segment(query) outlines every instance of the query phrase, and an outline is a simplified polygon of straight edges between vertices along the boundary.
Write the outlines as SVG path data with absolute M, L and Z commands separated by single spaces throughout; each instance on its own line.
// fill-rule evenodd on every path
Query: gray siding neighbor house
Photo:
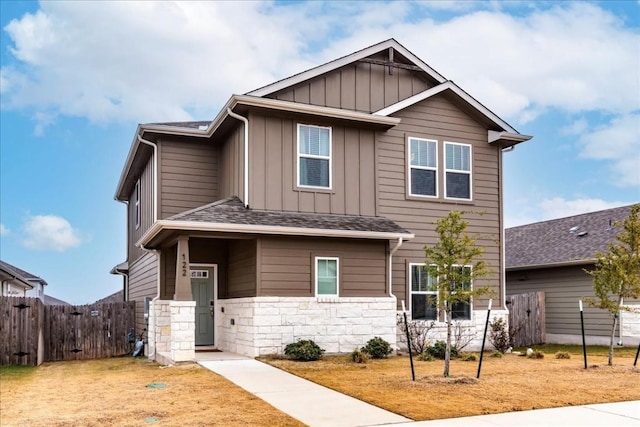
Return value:
M 509 228 L 505 230 L 506 252 L 506 283 L 507 295 L 541 291 L 545 292 L 546 324 L 546 339 L 547 343 L 576 344 L 581 343 L 581 330 L 579 308 L 579 300 L 594 296 L 592 278 L 584 270 L 594 269 L 596 252 L 606 252 L 608 244 L 614 241 L 620 230 L 613 225 L 627 218 L 631 210 L 630 205 L 601 211 Z M 587 344 L 609 344 L 612 320 L 607 312 L 590 307 L 583 303 Z M 616 335 L 618 344 L 637 346 L 640 341 L 640 301 L 631 300 L 624 303 L 636 309 L 636 313 L 622 311 Z
M 22 296 L 41 299 L 46 304 L 45 293 L 45 288 L 48 284 L 44 279 L 21 269 L 3 261 L 0 261 L 0 280 L 2 283 L 2 296 Z
M 394 40 L 390 39 L 242 95 L 232 95 L 213 121 L 148 124 L 138 126 L 116 190 L 115 199 L 127 204 L 127 259 L 111 271 L 125 276 L 125 299 L 138 301 L 137 329 L 148 328 L 150 357 L 163 361 L 194 360 L 196 348 L 211 347 L 252 356 L 282 352 L 285 345 L 298 339 L 313 339 L 328 352 L 348 352 L 379 335 L 396 347 L 396 316 L 404 300 L 414 320 L 445 320 L 433 312 L 436 300 L 419 265 L 424 262 L 424 246 L 436 243 L 435 221 L 453 210 L 482 211 L 485 215 L 469 215 L 470 231 L 482 235 L 486 261 L 497 274 L 481 282 L 493 288 L 496 315 L 505 315 L 502 240 L 502 151 L 528 139 Z M 483 325 L 488 299 L 477 299 L 457 319 L 473 330 Z

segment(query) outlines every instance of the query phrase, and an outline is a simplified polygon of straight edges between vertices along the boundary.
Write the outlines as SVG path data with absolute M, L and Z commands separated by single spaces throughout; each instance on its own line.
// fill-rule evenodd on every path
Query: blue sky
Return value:
M 402 2 L 62 2 L 0 1 L 0 258 L 49 281 L 48 294 L 75 303 L 88 303 L 121 289 L 121 278 L 109 275 L 112 266 L 125 260 L 125 207 L 112 199 L 137 123 L 213 118 L 232 93 L 242 93 L 392 37 L 446 77 L 455 82 L 519 130 L 535 138 L 505 155 L 505 203 L 507 226 L 556 218 L 640 201 L 640 5 L 639 1 L 588 2 L 474 2 L 470 1 Z

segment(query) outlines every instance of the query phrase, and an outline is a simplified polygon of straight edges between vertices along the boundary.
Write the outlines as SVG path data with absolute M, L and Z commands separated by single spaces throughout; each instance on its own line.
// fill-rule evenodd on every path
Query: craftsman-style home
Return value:
M 522 134 L 395 41 L 391 39 L 242 95 L 232 95 L 213 121 L 140 125 L 137 129 L 114 197 L 127 205 L 128 258 L 111 271 L 125 277 L 125 299 L 138 301 L 137 329 L 148 327 L 150 356 L 161 361 L 193 360 L 196 348 L 215 348 L 252 356 L 281 352 L 285 345 L 299 339 L 313 339 L 328 352 L 348 352 L 377 335 L 396 345 L 396 317 L 404 302 L 413 320 L 445 321 L 435 308 L 438 298 L 424 269 L 424 246 L 436 243 L 434 222 L 452 210 L 477 211 L 484 215 L 468 215 L 470 232 L 483 235 L 478 242 L 486 248 L 484 258 L 496 274 L 482 282 L 494 288 L 492 314 L 504 315 L 502 164 L 503 151 L 531 138 Z M 488 301 L 482 298 L 454 311 L 456 319 L 470 327 L 483 324 Z

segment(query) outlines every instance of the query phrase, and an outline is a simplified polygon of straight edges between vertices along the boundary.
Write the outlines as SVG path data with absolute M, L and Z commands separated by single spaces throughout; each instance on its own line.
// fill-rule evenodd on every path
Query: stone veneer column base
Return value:
M 178 362 L 188 362 L 195 361 L 195 301 L 156 300 L 150 303 L 150 312 L 148 337 L 149 357 L 163 364 L 168 364 Z
M 344 298 L 308 297 L 254 297 L 222 300 L 218 300 L 218 305 L 225 310 L 220 315 L 216 330 L 218 335 L 217 344 L 219 349 L 253 357 L 269 354 L 279 354 L 283 352 L 286 345 L 300 339 L 311 339 L 328 353 L 347 353 L 362 345 L 375 336 L 379 336 L 388 341 L 392 347 L 396 348 L 396 297 L 352 297 Z

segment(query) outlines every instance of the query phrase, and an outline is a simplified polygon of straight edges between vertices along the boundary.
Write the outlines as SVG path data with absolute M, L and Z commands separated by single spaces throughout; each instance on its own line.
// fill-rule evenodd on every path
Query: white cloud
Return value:
M 640 114 L 629 114 L 624 116 L 614 118 L 611 122 L 582 135 L 579 140 L 582 148 L 581 157 L 586 158 L 611 161 L 611 183 L 621 186 L 640 186 Z
M 151 121 L 211 118 L 232 93 L 242 93 L 392 36 L 507 120 L 528 121 L 552 107 L 574 112 L 593 110 L 622 114 L 638 109 L 639 82 L 637 78 L 639 34 L 617 17 L 593 4 L 573 3 L 539 9 L 534 5 L 526 14 L 508 15 L 495 3 L 489 3 L 484 11 L 474 11 L 443 22 L 435 22 L 423 11 L 439 7 L 452 11 L 468 8 L 468 2 L 433 3 L 421 8 L 420 3 L 316 2 L 283 5 L 269 2 L 42 2 L 39 11 L 10 22 L 5 28 L 13 42 L 12 54 L 20 61 L 2 68 L 0 81 L 4 108 L 31 109 L 51 113 L 87 117 L 96 123 L 120 120 Z M 314 31 L 307 31 L 311 21 Z
M 507 212 L 505 216 L 505 226 L 510 227 L 565 217 L 628 205 L 635 202 L 612 201 L 608 201 L 596 198 L 580 197 L 573 199 L 567 199 L 560 197 L 554 197 L 552 198 L 547 198 L 537 201 L 527 200 L 525 205 L 518 206 L 511 212 Z
M 28 217 L 23 226 L 24 237 L 22 244 L 29 249 L 62 252 L 80 245 L 82 241 L 77 230 L 75 230 L 67 220 L 61 217 L 53 215 L 37 215 Z
M 0 223 L 0 236 L 6 236 L 10 234 L 10 229 L 5 226 L 5 225 Z

